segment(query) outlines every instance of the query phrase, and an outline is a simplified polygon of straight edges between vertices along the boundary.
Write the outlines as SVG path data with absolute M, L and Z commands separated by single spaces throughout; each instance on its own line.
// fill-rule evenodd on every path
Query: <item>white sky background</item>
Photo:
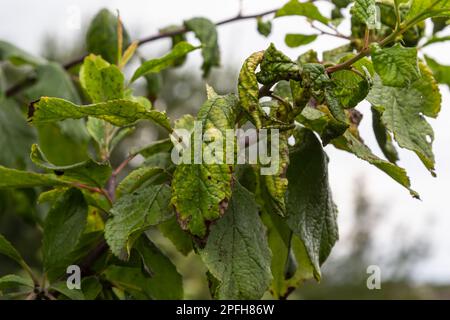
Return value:
M 422 201 L 412 199 L 407 191 L 381 171 L 349 154 L 327 147 L 330 158 L 330 178 L 335 199 L 340 211 L 339 222 L 343 235 L 348 227 L 349 213 L 352 209 L 352 204 L 355 178 L 363 177 L 369 197 L 376 203 L 381 203 L 384 209 L 383 216 L 387 222 L 380 232 L 380 247 L 388 251 L 403 239 L 402 234 L 394 234 L 394 238 L 386 236 L 393 226 L 402 225 L 414 234 L 421 234 L 432 239 L 433 247 L 432 257 L 423 263 L 417 271 L 417 280 L 450 281 L 450 218 L 448 201 L 450 186 L 450 110 L 448 106 L 450 99 L 448 87 L 441 87 L 443 98 L 442 110 L 437 120 L 429 120 L 435 131 L 434 151 L 436 158 L 437 178 L 432 178 L 413 152 L 400 150 L 400 165 L 407 169 L 414 189 L 420 193 Z M 100 8 L 107 7 L 112 10 L 119 9 L 122 18 L 132 38 L 138 38 L 156 33 L 158 28 L 173 24 L 179 24 L 185 19 L 195 16 L 205 16 L 215 21 L 234 16 L 238 12 L 239 0 L 130 0 L 126 1 L 96 0 L 63 1 L 59 0 L 2 0 L 0 15 L 0 39 L 9 41 L 22 48 L 36 54 L 40 53 L 43 37 L 48 34 L 54 35 L 62 45 L 70 45 L 71 39 L 79 39 L 80 31 L 72 26 L 79 12 L 82 23 L 87 23 Z M 223 67 L 231 66 L 235 71 L 252 52 L 264 49 L 272 42 L 280 49 L 293 58 L 311 48 L 320 52 L 344 44 L 343 40 L 325 36 L 309 45 L 294 49 L 288 48 L 284 43 L 284 34 L 289 33 L 314 33 L 302 17 L 286 17 L 274 21 L 272 35 L 266 39 L 257 33 L 255 20 L 237 22 L 219 27 L 219 38 L 222 54 Z M 280 7 L 288 0 L 244 0 L 243 14 L 253 14 Z M 377 155 L 381 155 L 372 132 L 369 106 L 363 103 L 359 108 L 365 115 L 360 129 L 365 141 Z M 449 43 L 427 47 L 427 53 L 441 62 L 450 65 Z M 170 45 L 167 39 L 145 45 L 142 49 L 145 57 L 155 57 Z M 195 68 L 200 76 L 201 57 L 198 51 L 190 55 L 187 68 Z M 322 12 L 328 14 L 330 5 L 322 2 L 318 5 Z M 349 34 L 349 22 L 340 27 L 341 32 Z

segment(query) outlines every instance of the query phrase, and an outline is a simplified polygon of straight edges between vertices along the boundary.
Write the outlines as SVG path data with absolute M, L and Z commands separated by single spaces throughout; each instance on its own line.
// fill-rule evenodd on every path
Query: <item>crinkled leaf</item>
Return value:
M 351 14 L 355 16 L 360 21 L 366 24 L 369 29 L 375 29 L 377 24 L 377 9 L 375 0 L 356 0 L 355 3 L 351 9 Z
M 86 36 L 86 43 L 88 52 L 102 56 L 107 61 L 111 63 L 117 63 L 118 55 L 118 17 L 106 9 L 101 9 L 90 23 Z M 130 44 L 130 39 L 127 31 L 122 25 L 122 36 L 123 48 L 127 48 Z
M 229 206 L 224 217 L 211 227 L 211 231 L 206 245 L 199 253 L 210 273 L 218 282 L 218 286 L 215 288 L 214 297 L 218 299 L 260 299 L 267 289 L 272 278 L 270 268 L 271 256 L 266 235 L 266 230 L 259 217 L 257 205 L 252 194 L 236 182 Z
M 414 81 L 420 77 L 417 55 L 417 48 L 407 48 L 398 43 L 393 46 L 388 48 L 381 48 L 374 43 L 371 47 L 371 55 L 375 71 L 380 77 L 384 86 L 403 87 L 407 87 Z
M 217 219 L 224 213 L 231 195 L 231 176 L 233 169 L 233 165 L 225 164 L 224 157 L 220 159 L 223 164 L 218 163 L 208 164 L 196 164 L 196 159 L 190 164 L 179 164 L 174 172 L 172 184 L 172 201 L 177 212 L 177 216 L 182 228 L 199 237 L 205 237 L 207 233 L 207 226 L 209 222 Z M 202 122 L 203 133 L 209 129 L 213 129 L 221 131 L 225 141 L 226 134 L 225 133 L 226 129 L 233 129 L 236 117 L 237 105 L 238 101 L 234 95 L 221 96 L 217 95 L 213 95 L 200 109 L 198 113 L 197 120 Z M 208 147 L 208 142 L 203 142 L 201 146 L 203 153 Z M 227 144 L 223 142 L 223 147 Z M 193 136 L 195 139 L 195 132 Z
M 64 180 L 67 178 L 70 181 L 74 180 L 75 181 L 97 186 L 99 187 L 103 187 L 109 178 L 112 170 L 110 165 L 105 163 L 98 163 L 92 160 L 90 160 L 70 165 L 62 166 L 58 166 L 51 163 L 49 161 L 41 150 L 38 145 L 34 144 L 31 149 L 31 160 L 39 167 L 45 169 L 54 171 L 59 177 L 63 176 Z
M 266 85 L 275 83 L 281 80 L 288 80 L 292 79 L 296 80 L 300 80 L 299 68 L 297 64 L 295 63 L 288 57 L 280 51 L 276 49 L 272 43 L 267 50 L 265 50 L 263 58 L 260 64 L 260 71 L 256 74 L 258 82 Z
M 181 58 L 186 56 L 190 52 L 198 48 L 193 46 L 186 42 L 181 42 L 176 44 L 172 51 L 161 58 L 149 60 L 145 62 L 136 70 L 131 79 L 131 83 L 132 82 L 144 75 L 152 73 L 157 73 L 174 65 L 175 62 Z
M 286 34 L 285 38 L 285 42 L 288 47 L 295 48 L 304 45 L 308 44 L 316 40 L 317 36 L 318 35 L 314 35 L 294 34 Z
M 296 15 L 303 16 L 309 19 L 319 21 L 324 24 L 328 24 L 328 19 L 322 15 L 318 9 L 313 3 L 309 2 L 300 2 L 297 0 L 291 0 L 277 11 L 275 17 L 280 17 L 285 16 Z
M 188 20 L 184 21 L 184 24 L 187 29 L 194 32 L 195 36 L 199 39 L 202 45 L 202 50 L 203 62 L 202 66 L 203 72 L 203 76 L 206 77 L 208 76 L 212 67 L 220 66 L 220 51 L 218 43 L 218 37 L 217 33 L 216 26 L 213 22 L 208 19 L 204 18 L 193 18 Z
M 286 172 L 289 162 L 289 152 L 288 139 L 290 134 L 289 131 L 280 133 L 278 141 L 278 153 L 279 157 L 277 163 L 274 156 L 272 159 L 273 163 L 269 164 L 275 168 L 275 173 L 264 175 L 260 175 L 261 183 L 260 188 L 261 195 L 260 195 L 264 202 L 264 210 L 276 213 L 284 217 L 286 211 L 285 202 L 285 196 L 288 185 L 288 180 L 286 177 Z M 273 148 L 270 152 L 277 152 Z
M 307 128 L 316 132 L 320 135 L 324 144 L 326 144 L 333 139 L 342 135 L 346 131 L 347 126 L 344 127 L 341 122 L 337 121 L 331 114 L 327 107 L 323 105 L 320 105 L 316 108 L 307 105 L 297 117 L 296 120 L 300 123 Z
M 124 126 L 132 124 L 139 120 L 150 120 L 160 125 L 170 131 L 171 129 L 169 120 L 165 113 L 155 110 L 148 110 L 141 104 L 133 101 L 121 99 L 87 105 L 77 105 L 66 100 L 58 98 L 42 97 L 40 100 L 30 105 L 29 110 L 29 121 L 35 124 L 54 122 L 69 119 L 79 119 L 88 116 L 104 120 L 117 126 Z
M 112 252 L 121 259 L 128 259 L 134 241 L 140 234 L 151 226 L 156 225 L 170 218 L 174 214 L 169 206 L 171 193 L 170 192 L 170 187 L 164 184 L 149 184 L 147 183 L 136 190 L 122 196 L 114 205 L 110 211 L 113 216 L 107 222 L 105 228 L 105 238 Z
M 374 85 L 368 97 L 369 102 L 382 112 L 381 120 L 388 130 L 393 133 L 395 139 L 401 147 L 415 152 L 430 172 L 434 175 L 434 156 L 432 150 L 432 144 L 434 136 L 432 128 L 426 121 L 424 116 L 436 117 L 440 111 L 441 101 L 441 97 L 438 86 L 432 75 L 431 71 L 421 62 L 420 67 L 422 77 L 413 82 L 408 88 L 400 88 L 384 86 L 378 77 L 374 79 Z
M 44 225 L 43 248 L 43 259 L 44 269 L 51 280 L 54 279 L 59 275 L 64 272 L 68 265 L 74 262 L 73 254 L 77 246 L 80 242 L 83 232 L 87 222 L 88 206 L 80 190 L 72 188 L 65 192 L 54 204 L 46 217 Z
M 336 72 L 332 73 L 331 78 L 334 84 L 334 92 L 340 101 L 344 108 L 353 108 L 361 101 L 366 97 L 370 89 L 370 85 L 368 80 L 364 76 L 364 78 L 354 72 L 347 70 L 341 70 Z
M 300 238 L 304 245 L 311 264 L 314 268 L 314 276 L 319 280 L 321 276 L 320 267 L 327 258 L 338 238 L 337 215 L 337 209 L 333 201 L 328 179 L 328 158 L 322 147 L 321 143 L 311 131 L 303 129 L 295 133 L 296 146 L 290 153 L 290 165 L 287 171 L 287 177 L 289 181 L 286 204 L 287 209 L 286 222 L 293 232 Z
M 257 128 L 262 128 L 262 122 L 261 118 L 263 117 L 264 113 L 259 103 L 259 87 L 257 79 L 255 72 L 258 66 L 261 62 L 264 56 L 264 51 L 263 51 L 253 53 L 249 58 L 247 58 L 242 67 L 239 75 L 238 86 L 238 90 L 241 107 L 251 116 L 253 122 Z

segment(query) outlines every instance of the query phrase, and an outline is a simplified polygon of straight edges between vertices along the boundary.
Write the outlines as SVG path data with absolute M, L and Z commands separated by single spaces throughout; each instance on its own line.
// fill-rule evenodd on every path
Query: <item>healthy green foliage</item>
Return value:
M 203 77 L 221 64 L 217 26 L 244 19 L 254 19 L 259 34 L 268 37 L 277 21 L 267 13 L 238 16 L 215 24 L 205 17 L 198 17 L 161 29 L 158 35 L 132 41 L 118 16 L 103 8 L 93 19 L 86 34 L 87 55 L 64 66 L 30 54 L 7 42 L 0 41 L 0 205 L 2 213 L 16 212 L 29 223 L 42 229 L 42 248 L 32 269 L 8 240 L 0 234 L 0 253 L 17 262 L 29 277 L 11 274 L 0 277 L 0 293 L 7 298 L 54 299 L 184 299 L 184 278 L 177 270 L 186 271 L 175 249 L 189 260 L 195 255 L 205 270 L 212 299 L 258 299 L 264 296 L 285 299 L 307 279 L 321 280 L 321 270 L 338 238 L 337 211 L 329 184 L 328 159 L 324 146 L 345 151 L 383 171 L 417 198 L 405 169 L 397 166 L 402 148 L 415 152 L 430 172 L 435 175 L 435 158 L 432 148 L 434 132 L 426 117 L 437 118 L 442 103 L 438 83 L 450 86 L 450 66 L 442 65 L 431 56 L 422 57 L 421 48 L 438 43 L 445 46 L 449 38 L 444 35 L 450 15 L 450 0 L 375 1 L 371 0 L 333 0 L 322 14 L 312 1 L 291 0 L 275 12 L 275 17 L 299 16 L 316 30 L 315 34 L 304 34 L 303 26 L 284 35 L 286 45 L 293 48 L 309 44 L 324 35 L 338 37 L 344 44 L 320 53 L 313 50 L 298 51 L 299 57 L 289 57 L 272 43 L 264 51 L 260 47 L 243 62 L 237 81 L 237 94 L 218 94 L 206 84 L 207 98 L 195 115 L 181 114 L 185 109 L 174 110 L 170 99 L 159 101 L 160 95 L 179 91 L 168 80 L 170 71 L 186 62 L 187 54 L 201 47 Z M 148 120 L 164 128 L 141 136 L 158 138 L 135 147 L 125 138 L 141 125 L 140 120 Z M 138 47 L 159 38 L 171 39 L 171 49 L 160 57 L 147 60 Z M 386 160 L 373 153 L 359 129 L 361 121 L 370 121 L 378 144 Z M 81 268 L 81 289 L 71 290 L 66 286 L 66 268 L 74 263 Z M 238 162 L 240 157 L 262 149 L 263 143 L 268 147 L 269 163 L 264 157 Z M 337 26 L 346 19 L 342 11 L 351 5 L 350 32 L 337 30 Z M 254 128 L 258 129 L 243 137 L 232 130 Z M 136 54 L 141 64 L 132 71 L 128 64 Z M 165 112 L 157 109 L 161 105 L 177 118 L 172 125 Z M 433 34 L 424 31 L 427 18 L 432 18 Z M 201 45 L 195 46 L 187 42 L 191 31 Z M 262 141 L 261 134 L 266 132 L 269 139 Z M 135 81 L 144 76 L 146 84 Z M 270 167 L 275 169 L 268 174 L 263 171 Z M 272 143 L 278 143 L 278 150 L 272 149 Z M 28 124 L 24 114 L 28 106 Z

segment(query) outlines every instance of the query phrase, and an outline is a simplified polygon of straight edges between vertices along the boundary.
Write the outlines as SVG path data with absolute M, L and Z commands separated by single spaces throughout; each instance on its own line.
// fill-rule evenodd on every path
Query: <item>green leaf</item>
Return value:
M 289 181 L 287 193 L 287 207 L 286 222 L 291 229 L 303 242 L 311 264 L 314 268 L 314 276 L 319 280 L 321 276 L 320 266 L 324 263 L 338 238 L 337 215 L 337 209 L 333 201 L 328 179 L 328 158 L 322 147 L 321 143 L 311 131 L 303 129 L 295 133 L 296 146 L 290 153 L 290 165 L 287 171 L 287 177 Z
M 347 56 L 354 51 L 352 45 L 346 44 L 341 46 L 340 46 L 330 50 L 323 51 L 323 61 L 326 62 L 331 62 L 336 63 L 340 61 L 343 57 Z
M 146 270 L 150 273 L 152 283 L 149 289 L 151 293 L 150 296 L 155 299 L 183 299 L 183 283 L 181 275 L 178 272 L 175 265 L 145 236 L 142 236 L 136 244 L 136 249 L 139 253 Z
M 181 58 L 186 56 L 190 52 L 199 48 L 195 47 L 190 44 L 186 42 L 181 42 L 176 44 L 172 51 L 161 58 L 149 60 L 145 62 L 136 70 L 131 79 L 131 83 L 142 76 L 152 73 L 157 73 L 174 65 L 175 62 Z
M 370 83 L 366 77 L 362 77 L 354 72 L 349 70 L 341 70 L 331 74 L 331 79 L 335 85 L 334 90 L 335 95 L 336 95 L 345 109 L 356 107 L 358 103 L 362 101 L 366 97 L 369 92 L 370 88 Z
M 266 235 L 266 230 L 259 217 L 257 206 L 253 195 L 236 181 L 229 206 L 224 217 L 212 226 L 206 245 L 203 249 L 199 249 L 199 253 L 210 273 L 219 283 L 214 292 L 214 297 L 218 299 L 260 299 L 269 286 L 272 277 L 270 268 L 271 256 Z
M 176 217 L 173 217 L 168 220 L 158 225 L 158 230 L 167 238 L 173 243 L 179 252 L 186 256 L 193 250 L 192 240 L 188 233 L 181 229 L 180 225 L 179 225 Z
M 8 42 L 0 40 L 0 61 L 9 61 L 13 64 L 18 66 L 28 64 L 34 66 L 36 66 L 47 63 L 44 59 L 34 56 Z
M 80 70 L 80 83 L 82 87 L 88 95 L 93 103 L 104 102 L 111 100 L 124 98 L 124 76 L 118 67 L 110 64 L 98 56 L 91 54 L 84 59 L 84 62 Z
M 427 62 L 428 67 L 432 70 L 434 77 L 438 83 L 445 84 L 450 88 L 450 66 L 443 65 L 439 63 L 435 60 L 427 56 L 425 56 L 426 64 Z
M 164 171 L 164 169 L 157 167 L 149 167 L 145 166 L 134 170 L 120 182 L 116 189 L 116 197 L 119 198 L 123 195 L 128 194 L 126 193 L 131 193 L 137 189 L 150 179 L 155 178 L 161 175 Z
M 329 20 L 321 14 L 317 7 L 313 3 L 309 2 L 300 2 L 297 0 L 291 0 L 280 9 L 276 13 L 275 17 L 280 17 L 285 16 L 296 15 L 303 16 L 309 19 L 318 21 L 326 25 L 328 24 Z
M 268 37 L 270 34 L 272 30 L 272 23 L 270 20 L 264 21 L 262 17 L 258 17 L 257 20 L 257 29 L 259 33 L 265 37 Z
M 377 25 L 377 9 L 375 0 L 355 0 L 355 4 L 351 7 L 351 14 L 356 17 L 359 21 L 363 22 L 369 29 L 375 29 Z
M 415 152 L 430 172 L 434 175 L 434 156 L 432 150 L 432 144 L 434 136 L 432 128 L 426 121 L 424 116 L 436 117 L 440 111 L 441 101 L 441 97 L 438 86 L 432 75 L 431 71 L 421 62 L 420 69 L 422 77 L 413 82 L 408 88 L 400 88 L 385 86 L 382 84 L 379 78 L 375 78 L 373 87 L 367 99 L 378 110 L 382 112 L 381 120 L 388 130 L 393 133 L 395 139 L 401 147 Z
M 299 69 L 298 65 L 295 63 L 288 57 L 281 52 L 276 49 L 272 42 L 269 48 L 265 50 L 263 58 L 260 64 L 260 71 L 256 74 L 258 82 L 267 85 L 275 83 L 281 80 L 288 80 L 292 79 L 296 80 L 300 80 L 300 76 Z
M 264 21 L 262 17 L 258 17 L 257 19 L 256 17 L 256 27 L 260 35 L 261 35 L 267 38 L 270 34 L 272 31 L 272 21 L 269 20 L 265 21 Z
M 316 40 L 317 36 L 318 35 L 314 35 L 294 34 L 286 34 L 285 38 L 285 42 L 288 47 L 293 48 L 308 44 Z
M 38 132 L 38 140 L 41 147 L 49 159 L 54 163 L 61 165 L 82 161 L 87 159 L 87 146 L 89 137 L 83 120 L 72 120 L 70 119 L 56 124 L 45 124 L 37 126 Z M 81 100 L 75 87 L 66 71 L 58 63 L 48 63 L 50 64 L 40 66 L 36 69 L 38 81 L 35 84 L 23 91 L 26 98 L 30 101 L 34 101 L 38 99 L 42 96 L 52 96 L 68 100 L 74 103 L 81 103 Z M 61 152 L 62 148 L 66 152 Z
M 102 290 L 103 289 L 101 284 L 98 279 L 94 276 L 90 276 L 90 277 L 83 278 L 81 284 L 81 289 L 86 300 L 95 300 Z
M 428 46 L 432 44 L 444 42 L 450 41 L 450 36 L 438 37 L 434 36 L 430 38 L 422 45 L 422 48 Z
M 207 164 L 205 163 L 199 164 L 192 156 L 190 164 L 179 164 L 174 173 L 172 183 L 172 203 L 174 204 L 181 227 L 186 230 L 199 237 L 204 237 L 207 233 L 207 226 L 209 222 L 217 219 L 222 216 L 228 204 L 231 194 L 231 183 L 233 166 L 225 164 L 224 158 L 221 159 L 223 164 Z M 210 129 L 215 129 L 221 131 L 225 140 L 225 130 L 234 128 L 235 121 L 238 102 L 234 95 L 221 96 L 215 95 L 206 101 L 200 109 L 198 113 L 197 120 L 202 122 L 203 133 Z M 203 152 L 209 147 L 207 142 L 203 142 L 201 146 Z M 194 134 L 191 136 L 198 139 Z
M 208 76 L 212 67 L 220 66 L 220 52 L 218 42 L 218 37 L 216 27 L 216 25 L 208 19 L 204 18 L 193 18 L 183 22 L 187 30 L 193 31 L 196 37 L 198 38 L 202 45 L 202 49 L 203 63 L 202 68 L 204 77 Z
M 239 75 L 238 86 L 238 90 L 239 98 L 241 106 L 251 117 L 254 124 L 258 129 L 262 127 L 262 122 L 261 118 L 263 117 L 264 113 L 259 103 L 259 87 L 257 78 L 255 72 L 258 66 L 263 59 L 264 55 L 264 51 L 254 52 L 249 58 L 247 58 L 242 67 Z
M 29 106 L 29 121 L 35 124 L 54 122 L 69 119 L 79 119 L 88 116 L 104 120 L 116 126 L 124 126 L 132 124 L 139 120 L 143 119 L 150 120 L 160 125 L 167 130 L 171 131 L 170 123 L 168 118 L 165 113 L 155 110 L 147 110 L 142 104 L 128 100 L 121 99 L 81 106 L 66 100 L 58 98 L 42 97 L 39 101 L 35 102 Z
M 140 264 L 131 264 L 126 266 L 110 265 L 103 273 L 104 277 L 116 287 L 129 293 L 136 299 L 183 299 L 182 279 L 176 268 L 168 258 L 149 240 L 143 235 L 138 240 L 132 253 L 140 256 Z
M 58 166 L 49 162 L 45 155 L 40 149 L 38 145 L 34 144 L 31 149 L 31 153 L 30 157 L 34 164 L 41 168 L 54 171 L 59 177 L 63 176 L 64 180 L 81 182 L 90 185 L 101 187 L 105 185 L 111 174 L 112 170 L 110 165 L 106 163 L 98 163 L 92 160 L 88 160 L 83 162 L 65 166 Z
M 279 135 L 278 144 L 278 148 L 279 158 L 277 163 L 271 163 L 271 166 L 275 167 L 276 171 L 274 174 L 260 175 L 261 184 L 260 185 L 260 196 L 263 200 L 264 204 L 264 210 L 284 216 L 286 211 L 285 202 L 285 196 L 288 185 L 288 180 L 286 177 L 286 172 L 289 162 L 289 150 L 288 139 L 290 135 L 290 131 L 283 132 Z
M 0 189 L 9 188 L 29 188 L 43 186 L 53 186 L 62 185 L 66 183 L 59 179 L 56 175 L 52 174 L 41 174 L 7 168 L 0 166 Z
M 87 222 L 88 206 L 81 191 L 72 188 L 65 192 L 56 202 L 52 207 L 47 216 L 44 224 L 43 249 L 43 259 L 44 269 L 50 279 L 54 279 L 64 272 L 68 265 L 73 264 L 73 253 L 79 243 Z
M 171 36 L 172 45 L 172 49 L 179 43 L 186 41 L 187 41 L 185 33 L 180 33 Z M 176 32 L 182 30 L 182 26 L 175 25 L 171 25 L 169 26 L 161 29 L 158 31 L 162 34 Z M 182 56 L 175 61 L 173 65 L 176 67 L 183 65 L 186 60 L 186 56 Z
M 118 35 L 117 31 L 118 23 L 118 17 L 106 9 L 101 9 L 93 19 L 90 24 L 86 36 L 86 43 L 88 52 L 101 56 L 110 63 L 117 63 L 118 55 Z M 130 44 L 130 39 L 127 30 L 123 28 L 123 48 L 127 48 Z
M 391 134 L 387 130 L 381 120 L 381 114 L 379 111 L 372 107 L 372 124 L 376 139 L 380 148 L 385 156 L 390 162 L 395 163 L 399 160 L 398 154 L 392 141 Z
M 31 145 L 35 140 L 35 135 L 34 133 L 27 124 L 24 116 L 20 110 L 20 105 L 11 99 L 5 99 L 0 101 L 0 146 L 2 150 L 0 154 L 0 164 L 10 167 L 24 167 L 27 161 L 27 156 Z
M 171 193 L 170 187 L 164 184 L 148 184 L 148 183 L 131 193 L 123 195 L 114 205 L 110 211 L 113 216 L 107 222 L 105 228 L 105 238 L 111 250 L 115 255 L 124 260 L 128 259 L 134 240 L 144 231 L 150 227 L 158 224 L 169 219 L 174 214 L 169 206 Z
M 348 131 L 340 138 L 334 140 L 333 143 L 337 148 L 347 151 L 354 154 L 359 158 L 375 166 L 384 172 L 400 184 L 409 190 L 410 194 L 415 198 L 419 198 L 419 194 L 410 188 L 410 180 L 405 170 L 390 162 L 384 160 L 374 155 L 370 149 L 356 137 Z
M 25 287 L 28 289 L 32 289 L 34 288 L 34 284 L 31 278 L 24 277 L 13 274 L 10 275 L 7 275 L 0 277 L 0 290 L 9 289 L 16 289 L 21 287 Z
M 374 68 L 377 74 L 379 74 L 384 86 L 401 87 L 406 87 L 420 77 L 417 55 L 417 48 L 407 48 L 397 43 L 392 47 L 381 49 L 378 45 L 374 44 L 371 47 L 371 55 Z
M 69 289 L 65 281 L 59 281 L 53 284 L 48 288 L 54 290 L 60 293 L 66 297 L 72 300 L 85 300 L 85 298 L 83 292 L 79 289 Z
M 314 269 L 309 260 L 305 247 L 299 238 L 291 233 L 292 232 L 281 217 L 271 214 L 263 214 L 262 218 L 268 230 L 267 233 L 270 250 L 272 251 L 272 260 L 271 267 L 273 279 L 270 291 L 275 299 L 284 299 L 297 287 L 304 281 L 314 277 Z
M 12 259 L 21 265 L 25 263 L 21 255 L 20 254 L 13 246 L 4 236 L 0 234 L 0 254 L 6 255 L 8 257 Z
M 420 20 L 424 20 L 431 17 L 441 17 L 446 16 L 447 18 L 450 14 L 450 0 L 411 0 L 411 6 L 404 20 L 411 20 L 416 18 L 420 16 Z

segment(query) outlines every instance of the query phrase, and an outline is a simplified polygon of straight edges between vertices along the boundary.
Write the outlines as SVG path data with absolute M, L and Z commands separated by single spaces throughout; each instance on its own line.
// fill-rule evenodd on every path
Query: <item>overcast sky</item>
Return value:
M 340 211 L 339 221 L 343 234 L 348 226 L 349 212 L 352 208 L 353 183 L 357 177 L 363 177 L 370 197 L 377 203 L 381 203 L 385 209 L 384 216 L 389 221 L 386 225 L 386 230 L 380 232 L 381 243 L 389 247 L 397 246 L 402 236 L 384 239 L 387 229 L 400 225 L 407 227 L 412 233 L 421 234 L 427 225 L 430 229 L 427 234 L 433 241 L 433 257 L 424 262 L 417 275 L 418 279 L 442 281 L 450 281 L 450 217 L 447 199 L 450 195 L 450 110 L 448 106 L 450 99 L 448 87 L 441 87 L 443 98 L 442 110 L 438 120 L 429 120 L 435 131 L 434 151 L 436 156 L 436 166 L 437 178 L 432 177 L 413 153 L 401 150 L 399 165 L 407 169 L 414 189 L 420 193 L 422 202 L 411 198 L 408 192 L 381 171 L 349 154 L 327 147 L 326 149 L 330 157 L 330 177 L 335 199 Z M 10 41 L 22 48 L 37 54 L 41 51 L 42 40 L 45 35 L 51 34 L 63 45 L 70 45 L 70 40 L 79 37 L 81 32 L 78 22 L 85 23 L 102 7 L 107 7 L 112 10 L 119 9 L 123 20 L 133 38 L 154 34 L 161 27 L 171 24 L 180 24 L 184 19 L 196 16 L 205 16 L 215 21 L 233 16 L 238 12 L 239 4 L 238 0 L 166 0 L 162 1 L 146 0 L 130 0 L 126 1 L 108 0 L 86 0 L 72 1 L 50 0 L 31 1 L 19 0 L 2 0 L 2 9 L 0 13 L 0 39 Z M 236 70 L 246 57 L 255 51 L 264 49 L 272 42 L 280 49 L 293 58 L 311 48 L 321 51 L 343 44 L 343 40 L 326 37 L 309 45 L 295 49 L 287 48 L 283 41 L 285 33 L 314 33 L 300 17 L 289 17 L 275 20 L 272 35 L 266 39 L 256 32 L 255 21 L 245 21 L 219 27 L 219 39 L 222 53 L 223 67 L 231 67 Z M 366 142 L 376 154 L 381 155 L 372 132 L 369 105 L 362 103 L 359 109 L 366 115 L 361 125 L 361 132 Z M 266 0 L 244 0 L 244 14 L 252 14 L 280 7 L 286 1 Z M 438 44 L 428 48 L 426 53 L 443 63 L 450 64 L 449 44 Z M 166 39 L 146 45 L 142 50 L 147 57 L 155 56 L 170 45 Z M 199 51 L 190 56 L 187 67 L 199 69 L 201 62 Z M 322 12 L 328 14 L 330 6 L 326 3 L 318 3 Z M 343 33 L 348 33 L 349 24 L 344 24 L 339 28 Z

